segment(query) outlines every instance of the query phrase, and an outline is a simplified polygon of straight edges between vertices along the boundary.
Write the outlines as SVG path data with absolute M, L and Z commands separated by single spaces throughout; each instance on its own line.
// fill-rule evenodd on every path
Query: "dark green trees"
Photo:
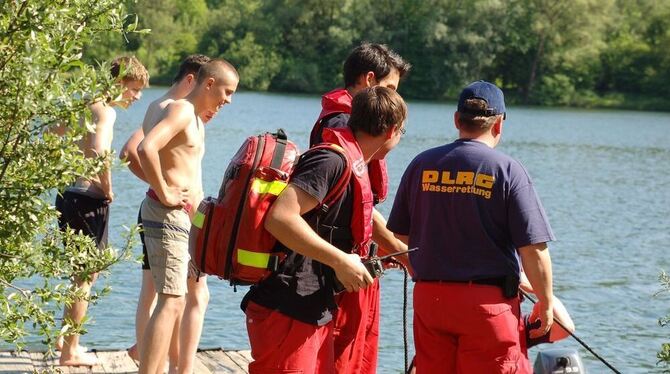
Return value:
M 245 89 L 319 93 L 341 84 L 341 64 L 351 48 L 362 41 L 387 43 L 415 66 L 400 90 L 408 98 L 437 99 L 453 98 L 463 85 L 475 79 L 493 80 L 504 88 L 510 99 L 520 103 L 547 105 L 607 106 L 670 110 L 669 90 L 660 93 L 654 88 L 661 83 L 670 84 L 670 20 L 670 1 L 581 0 L 552 1 L 548 0 L 472 1 L 446 0 L 347 0 L 337 1 L 315 0 L 140 0 L 129 2 L 129 8 L 139 16 L 144 27 L 154 30 L 149 36 L 133 37 L 127 45 L 119 35 L 106 51 L 91 47 L 89 58 L 105 59 L 121 50 L 131 51 L 147 63 L 156 82 L 167 84 L 181 58 L 191 53 L 201 53 L 228 58 L 241 72 L 241 84 Z

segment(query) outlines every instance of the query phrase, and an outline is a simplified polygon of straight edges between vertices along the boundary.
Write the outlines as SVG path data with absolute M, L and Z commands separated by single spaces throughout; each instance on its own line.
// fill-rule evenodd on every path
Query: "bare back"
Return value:
M 89 107 L 92 113 L 94 130 L 86 134 L 78 143 L 79 148 L 87 158 L 93 158 L 101 156 L 111 152 L 111 146 L 113 138 L 113 127 L 116 117 L 116 113 L 113 108 L 104 102 L 100 101 L 93 104 Z M 92 193 L 101 197 L 109 197 L 111 192 L 111 176 L 108 164 L 101 173 L 88 179 L 81 177 L 77 179 L 75 186 L 83 189 L 88 190 Z

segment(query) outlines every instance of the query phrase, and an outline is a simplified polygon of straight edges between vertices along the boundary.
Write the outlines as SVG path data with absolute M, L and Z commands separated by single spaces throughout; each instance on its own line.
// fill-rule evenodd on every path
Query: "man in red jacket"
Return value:
M 351 51 L 344 64 L 344 80 L 345 88 L 339 88 L 322 95 L 322 110 L 310 136 L 310 145 L 321 143 L 324 129 L 346 128 L 352 109 L 352 97 L 368 87 L 381 86 L 396 91 L 401 79 L 412 67 L 396 53 L 383 44 L 363 43 Z M 337 296 L 338 309 L 334 324 L 336 371 L 344 373 L 376 373 L 379 315 L 379 281 L 375 280 L 374 285 L 356 292 L 345 292 Z M 407 246 L 395 238 L 391 232 L 386 229 L 386 219 L 375 209 L 373 213 L 373 240 L 379 245 L 381 254 L 386 254 L 406 250 Z M 375 205 L 385 200 L 388 189 L 388 181 L 386 164 L 383 155 L 377 155 L 368 164 L 368 172 Z M 407 256 L 401 256 L 399 260 L 408 265 Z

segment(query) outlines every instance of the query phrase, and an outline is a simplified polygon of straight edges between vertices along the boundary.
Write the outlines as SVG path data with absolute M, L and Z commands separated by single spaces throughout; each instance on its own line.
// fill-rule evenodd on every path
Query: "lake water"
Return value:
M 569 110 L 510 107 L 499 149 L 522 161 L 533 178 L 558 240 L 550 245 L 553 262 L 555 293 L 566 305 L 577 327 L 577 334 L 623 373 L 644 373 L 657 371 L 655 355 L 662 342 L 669 341 L 670 329 L 658 327 L 657 319 L 670 311 L 670 297 L 653 295 L 659 288 L 657 277 L 662 268 L 670 271 L 670 255 L 665 247 L 670 239 L 670 114 L 623 111 Z M 240 92 L 206 127 L 206 152 L 204 160 L 204 186 L 206 195 L 216 194 L 224 171 L 232 155 L 247 136 L 281 127 L 304 150 L 312 125 L 320 110 L 320 97 Z M 134 342 L 134 315 L 141 277 L 139 264 L 126 263 L 115 267 L 105 282 L 113 287 L 113 293 L 91 309 L 92 324 L 82 342 L 92 348 L 126 348 Z M 422 150 L 454 140 L 458 136 L 453 124 L 454 103 L 410 102 L 406 136 L 389 156 L 391 195 L 378 209 L 388 216 L 399 180 L 408 162 Z M 225 281 L 209 278 L 211 299 L 200 347 L 249 348 L 243 317 L 238 305 L 247 288 L 234 291 Z M 379 373 L 397 373 L 403 370 L 402 314 L 403 273 L 393 270 L 382 279 L 382 308 L 379 365 Z M 118 167 L 114 175 L 115 201 L 112 208 L 110 231 L 112 243 L 121 244 L 122 225 L 133 225 L 146 187 L 127 170 Z M 139 126 L 148 104 L 164 92 L 163 88 L 147 89 L 141 100 L 126 111 L 119 110 L 113 146 L 118 152 L 130 134 Z M 603 373 L 609 370 L 571 339 L 554 345 L 545 345 L 541 348 L 565 347 L 578 348 L 590 373 Z M 531 362 L 535 357 L 535 351 L 531 351 Z M 411 339 L 411 309 L 409 321 Z

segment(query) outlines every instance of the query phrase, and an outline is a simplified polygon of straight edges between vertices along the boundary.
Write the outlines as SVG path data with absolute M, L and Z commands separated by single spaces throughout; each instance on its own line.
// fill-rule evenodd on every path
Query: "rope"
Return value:
M 406 266 L 400 262 L 394 259 L 389 260 L 402 268 L 404 273 L 403 292 L 403 332 L 404 354 L 404 373 L 408 373 L 410 369 L 409 365 L 408 354 L 407 314 L 408 300 L 408 270 Z
M 568 330 L 558 319 L 554 318 L 554 322 L 558 324 L 562 328 L 579 343 L 586 349 L 595 357 L 598 359 L 610 369 L 615 373 L 622 374 L 608 362 L 598 354 L 591 348 L 582 340 L 573 333 Z M 526 292 L 520 288 L 519 289 L 520 293 L 534 304 L 537 302 L 535 299 Z

